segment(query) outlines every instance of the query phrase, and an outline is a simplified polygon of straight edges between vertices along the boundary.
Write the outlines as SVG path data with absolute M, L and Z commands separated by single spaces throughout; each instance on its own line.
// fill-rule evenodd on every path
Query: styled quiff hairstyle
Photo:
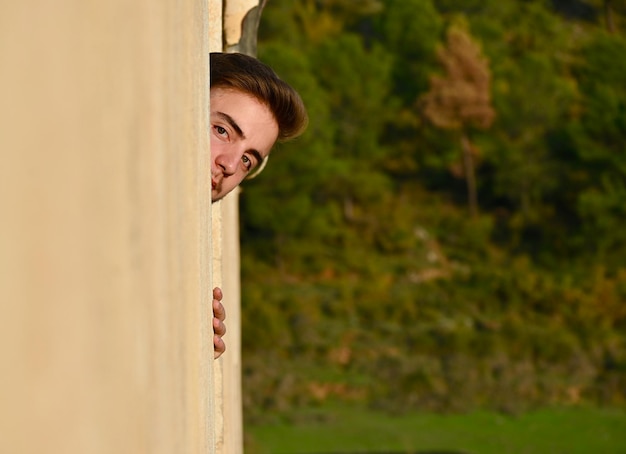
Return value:
M 278 77 L 276 73 L 268 66 L 255 58 L 239 53 L 210 53 L 210 87 L 236 90 L 251 95 L 269 108 L 278 124 L 278 141 L 286 141 L 296 137 L 303 133 L 308 123 L 308 117 L 306 109 L 300 96 L 292 87 Z

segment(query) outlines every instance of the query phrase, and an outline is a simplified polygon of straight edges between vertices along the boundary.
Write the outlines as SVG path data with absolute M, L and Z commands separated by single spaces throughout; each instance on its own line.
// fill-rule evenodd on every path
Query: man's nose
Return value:
M 238 165 L 241 159 L 241 153 L 237 150 L 229 150 L 221 153 L 216 157 L 215 161 L 218 166 L 222 168 L 224 173 L 229 175 L 235 173 Z

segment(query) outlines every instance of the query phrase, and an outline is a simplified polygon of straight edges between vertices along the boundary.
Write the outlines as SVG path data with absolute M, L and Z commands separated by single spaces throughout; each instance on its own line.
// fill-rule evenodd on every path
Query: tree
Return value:
M 626 150 L 623 145 L 626 141 L 626 63 L 622 57 L 626 51 L 626 40 L 617 35 L 599 34 L 581 50 L 582 59 L 576 72 L 581 92 L 581 109 L 582 113 L 578 122 L 571 124 L 569 130 L 573 138 L 580 164 L 580 174 L 584 178 L 578 201 L 578 211 L 584 223 L 585 241 L 595 246 L 601 260 L 607 262 L 610 256 L 615 263 L 623 263 L 623 254 L 626 238 L 621 227 L 626 212 L 623 201 L 626 194 Z
M 418 0 L 388 0 L 376 24 L 378 32 L 381 36 L 381 40 L 387 51 L 394 58 L 393 67 L 394 88 L 397 92 L 397 96 L 411 104 L 420 93 L 427 89 L 428 82 L 427 77 L 429 67 L 432 63 L 434 51 L 442 33 L 442 20 L 430 1 Z
M 602 8 L 602 13 L 607 31 L 612 34 L 618 32 L 617 19 L 620 15 L 623 15 L 626 10 L 626 1 L 622 0 L 595 0 L 590 3 L 595 4 L 598 8 Z
M 478 206 L 474 159 L 477 150 L 472 146 L 469 135 L 471 130 L 476 128 L 485 129 L 490 127 L 495 117 L 495 112 L 491 103 L 491 75 L 487 59 L 483 56 L 480 47 L 472 40 L 466 25 L 461 21 L 449 27 L 445 47 L 440 47 L 437 53 L 438 59 L 445 71 L 445 76 L 436 75 L 431 77 L 429 91 L 419 99 L 423 115 L 436 127 L 457 132 L 461 145 L 463 166 L 467 187 L 469 209 L 472 216 L 477 214 Z

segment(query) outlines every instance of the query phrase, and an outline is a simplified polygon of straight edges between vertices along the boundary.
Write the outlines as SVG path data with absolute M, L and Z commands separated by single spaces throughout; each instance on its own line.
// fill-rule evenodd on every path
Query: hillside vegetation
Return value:
M 516 413 L 543 406 L 587 404 L 623 407 L 626 394 L 626 1 L 564 0 L 268 0 L 260 27 L 259 56 L 300 91 L 310 111 L 310 126 L 304 137 L 276 148 L 262 176 L 244 184 L 241 200 L 244 402 L 248 420 L 289 413 L 293 408 L 333 400 L 355 402 L 398 414 L 411 410 L 452 412 L 485 409 Z

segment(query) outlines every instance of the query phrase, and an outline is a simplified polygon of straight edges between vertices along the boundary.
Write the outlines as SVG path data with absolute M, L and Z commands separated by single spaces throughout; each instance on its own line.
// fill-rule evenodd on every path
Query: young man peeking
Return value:
M 308 122 L 306 109 L 298 93 L 290 86 L 279 78 L 273 70 L 253 57 L 237 53 L 210 53 L 210 128 L 212 201 L 218 201 L 235 188 L 245 179 L 255 175 L 264 167 L 274 144 L 278 141 L 285 141 L 296 137 L 304 131 Z M 216 287 L 213 291 L 214 358 L 218 358 L 225 350 L 225 344 L 222 338 L 226 332 L 224 321 L 226 316 L 222 301 L 222 290 Z

